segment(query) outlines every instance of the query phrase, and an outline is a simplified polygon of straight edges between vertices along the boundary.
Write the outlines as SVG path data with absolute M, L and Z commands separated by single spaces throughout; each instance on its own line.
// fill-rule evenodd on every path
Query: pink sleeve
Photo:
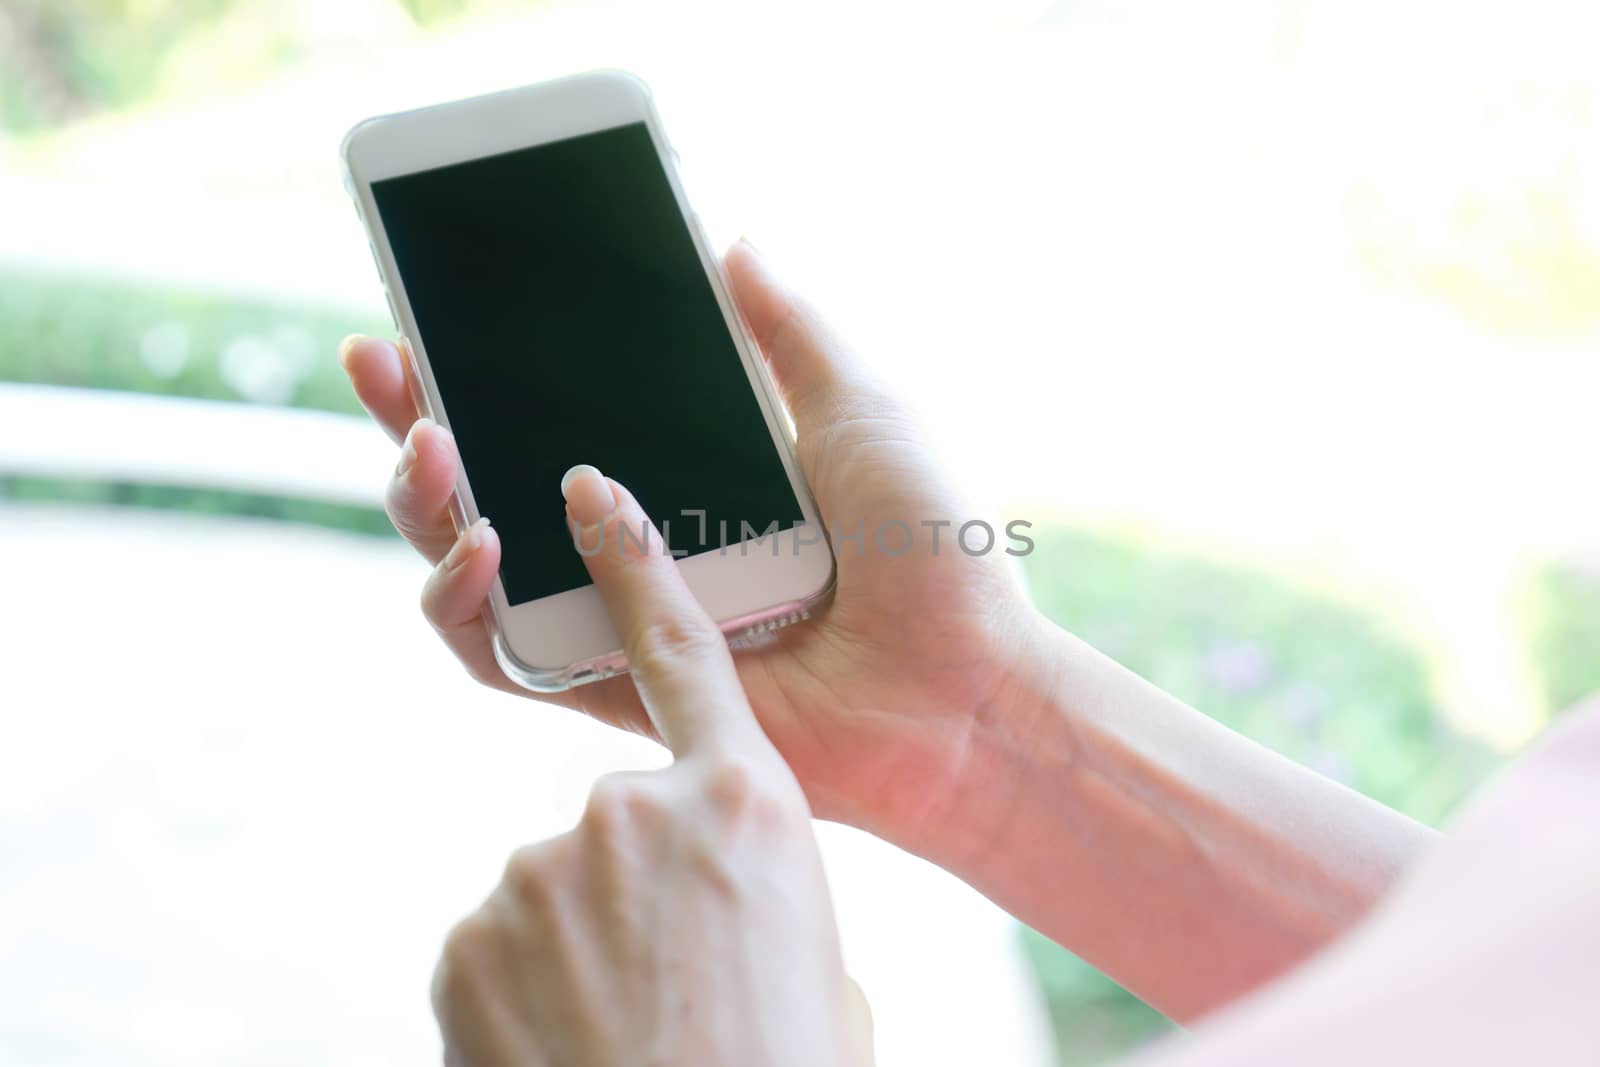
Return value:
M 1575 710 L 1488 785 L 1458 818 L 1434 851 L 1350 934 L 1289 975 L 1137 1059 L 1140 1067 L 1244 1067 L 1248 1065 L 1485 1064 L 1600 1064 L 1600 707 Z

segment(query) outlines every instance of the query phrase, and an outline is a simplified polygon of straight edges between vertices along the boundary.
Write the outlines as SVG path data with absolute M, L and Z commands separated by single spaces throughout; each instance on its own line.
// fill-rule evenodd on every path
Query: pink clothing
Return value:
M 1140 1067 L 1428 1065 L 1600 1065 L 1600 704 L 1571 713 L 1479 793 L 1438 843 L 1360 925 L 1293 973 L 1200 1022 L 1192 1031 L 1135 1058 Z

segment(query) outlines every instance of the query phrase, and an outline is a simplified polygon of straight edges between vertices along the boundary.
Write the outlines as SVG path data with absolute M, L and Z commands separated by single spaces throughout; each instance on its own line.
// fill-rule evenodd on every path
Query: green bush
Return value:
M 1584 567 L 1576 563 L 1550 563 L 1536 570 L 1527 588 L 1531 652 L 1547 709 L 1552 713 L 1563 712 L 1587 696 L 1600 693 L 1600 567 Z
M 1041 530 L 1025 570 L 1036 602 L 1048 616 L 1136 672 L 1206 713 L 1278 751 L 1426 822 L 1437 823 L 1488 772 L 1494 757 L 1448 730 L 1430 693 L 1423 656 L 1367 612 L 1265 574 L 1158 547 L 1130 537 L 1070 529 Z M 1024 944 L 1047 997 L 1063 1066 L 1103 1062 L 1170 1026 L 1164 1019 L 1087 964 L 1032 931 L 1024 931 Z
M 351 413 L 361 410 L 336 360 L 337 346 L 352 331 L 388 336 L 394 329 L 385 317 L 331 307 L 321 308 L 266 299 L 238 297 L 133 282 L 47 274 L 0 267 L 0 380 L 275 404 Z
M 137 100 L 154 90 L 171 51 L 186 35 L 215 24 L 224 13 L 241 5 L 235 0 L 5 0 L 0 16 L 0 54 L 0 127 L 22 132 L 45 128 L 75 117 Z
M 0 476 L 0 500 L 178 511 L 207 515 L 253 517 L 348 531 L 387 539 L 399 537 L 382 509 L 315 500 L 224 490 L 88 480 L 21 476 Z
M 191 94 L 257 77 L 331 43 L 315 21 L 289 18 L 276 0 L 3 0 L 0 4 L 0 130 L 33 135 L 90 115 L 137 104 L 171 90 L 176 71 Z M 471 9 L 505 5 L 506 0 L 393 0 L 418 25 L 431 25 L 468 13 Z M 357 22 L 382 34 L 387 20 L 380 8 L 355 11 Z M 196 59 L 205 69 L 196 79 Z

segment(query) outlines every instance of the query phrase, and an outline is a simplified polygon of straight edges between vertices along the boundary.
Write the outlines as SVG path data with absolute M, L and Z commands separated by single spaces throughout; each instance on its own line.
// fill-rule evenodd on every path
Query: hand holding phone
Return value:
M 931 813 L 957 811 L 962 795 L 983 785 L 965 781 L 963 747 L 980 721 L 1008 725 L 1017 686 L 1051 640 L 998 553 L 975 556 L 953 549 L 947 529 L 941 552 L 923 542 L 910 553 L 891 555 L 860 539 L 839 544 L 837 586 L 831 605 L 806 624 L 778 630 L 764 645 L 738 653 L 734 663 L 762 727 L 790 765 L 818 816 L 859 826 L 925 855 L 946 853 L 977 832 Z M 728 251 L 721 276 L 795 424 L 795 456 L 828 527 L 849 538 L 895 522 L 960 521 L 973 513 L 945 476 L 917 420 L 807 303 L 788 290 L 753 247 L 741 241 Z M 494 653 L 493 619 L 484 612 L 498 584 L 503 548 L 498 524 L 462 531 L 455 492 L 463 477 L 460 451 L 448 427 L 422 421 L 424 388 L 400 344 L 355 337 L 340 356 L 361 401 L 379 424 L 415 458 L 391 476 L 387 507 L 397 529 L 435 566 L 423 590 L 422 611 L 470 674 L 483 684 L 579 709 L 602 721 L 648 735 L 655 731 L 627 677 L 613 677 L 557 694 L 531 694 L 508 676 Z M 560 441 L 544 465 L 548 484 L 529 486 L 528 500 L 544 501 L 572 462 L 606 466 L 581 447 Z M 522 349 L 489 340 L 479 359 L 508 361 Z M 568 540 L 562 550 L 581 565 Z
M 1010 681 L 1023 677 L 1045 641 L 1035 615 L 999 558 L 946 550 L 894 557 L 845 545 L 839 554 L 837 591 L 830 607 L 805 625 L 777 631 L 766 645 L 738 653 L 734 661 L 757 717 L 797 776 L 818 816 L 862 827 L 925 855 L 954 846 L 961 831 L 953 820 L 927 818 L 979 783 L 964 782 L 961 745 L 983 713 L 991 722 L 1008 723 Z M 815 310 L 790 292 L 752 246 L 739 242 L 724 260 L 731 291 L 760 346 L 796 426 L 797 454 L 828 520 L 846 531 L 907 516 L 956 517 L 968 511 L 942 471 L 916 419 L 827 326 Z M 391 474 L 387 498 L 393 524 L 434 567 L 422 590 L 422 611 L 471 676 L 486 685 L 575 708 L 604 722 L 650 736 L 655 731 L 628 677 L 615 677 L 558 694 L 530 694 L 507 678 L 493 654 L 483 608 L 499 566 L 501 546 L 492 525 L 474 540 L 455 531 L 449 509 L 460 461 L 448 430 L 419 420 L 401 353 L 392 342 L 358 337 L 347 344 L 341 357 L 360 400 L 390 436 L 418 454 L 404 474 Z
M 506 676 L 531 690 L 556 691 L 626 669 L 617 636 L 546 493 L 572 463 L 591 461 L 627 480 L 656 514 L 696 598 L 730 636 L 793 622 L 821 603 L 833 584 L 833 558 L 766 373 L 677 179 L 674 158 L 646 88 L 627 74 L 599 72 L 362 122 L 344 141 L 347 179 L 411 360 L 418 407 L 452 432 L 462 460 L 452 508 L 458 530 L 492 519 L 502 553 L 489 599 L 492 647 Z

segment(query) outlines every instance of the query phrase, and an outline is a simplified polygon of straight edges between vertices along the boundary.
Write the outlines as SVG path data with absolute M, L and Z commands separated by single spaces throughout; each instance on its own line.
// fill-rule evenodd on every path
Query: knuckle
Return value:
M 439 585 L 438 570 L 434 569 L 423 582 L 418 599 L 418 606 L 425 618 L 437 629 L 439 624 L 436 620 L 441 592 Z
M 500 688 L 505 676 L 493 659 L 486 662 L 475 657 L 458 652 L 458 659 L 467 675 L 477 684 L 491 688 Z
M 591 790 L 579 823 L 589 835 L 603 837 L 614 835 L 620 828 L 621 823 L 625 816 L 625 801 L 622 795 L 622 789 L 616 782 L 613 776 L 608 775 L 597 780 Z
M 707 621 L 673 613 L 653 619 L 639 630 L 629 651 L 630 668 L 647 675 L 681 670 L 685 664 L 699 665 L 705 663 L 725 649 L 725 638 Z
M 708 768 L 704 781 L 705 797 L 715 817 L 725 826 L 750 825 L 763 830 L 771 830 L 792 826 L 804 821 L 805 811 L 789 781 L 776 769 L 744 757 L 722 758 Z
M 440 569 L 436 566 L 423 581 L 418 598 L 418 607 L 424 617 L 440 636 L 445 636 L 453 628 L 447 624 L 444 609 L 447 603 L 448 590 Z
M 516 849 L 508 859 L 502 878 L 502 884 L 514 900 L 523 908 L 547 914 L 552 908 L 556 892 L 554 872 L 545 850 L 534 844 Z
M 642 776 L 634 773 L 614 773 L 599 777 L 591 791 L 582 818 L 582 824 L 588 833 L 604 842 L 618 840 L 637 824 L 655 822 L 666 813 L 664 802 L 653 789 L 648 788 Z
M 499 949 L 500 932 L 496 923 L 486 912 L 479 910 L 470 914 L 458 922 L 447 935 L 441 957 L 441 981 L 446 992 L 460 991 L 471 987 L 492 969 Z
M 391 472 L 385 485 L 384 500 L 385 510 L 392 525 L 403 532 L 408 526 L 412 525 L 409 504 L 410 493 L 408 483 Z
M 415 545 L 425 540 L 427 532 L 426 525 L 415 516 L 412 501 L 408 500 L 409 491 L 392 479 L 385 494 L 385 511 L 391 524 L 400 535 L 409 542 Z
M 645 567 L 658 565 L 664 557 L 661 535 L 654 525 L 642 517 L 628 514 L 626 510 L 607 522 L 603 528 L 601 543 L 604 553 L 612 555 L 620 567 Z

